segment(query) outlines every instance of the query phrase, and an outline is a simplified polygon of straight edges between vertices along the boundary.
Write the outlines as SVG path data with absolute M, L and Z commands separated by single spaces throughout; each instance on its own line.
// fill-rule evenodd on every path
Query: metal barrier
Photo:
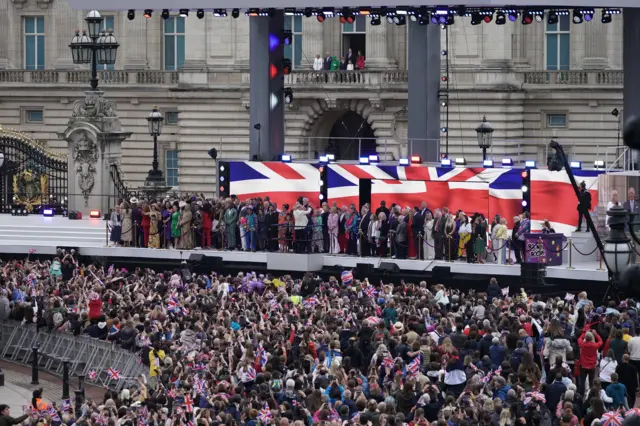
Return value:
M 95 370 L 97 376 L 90 382 L 107 386 L 120 390 L 131 379 L 148 374 L 148 368 L 139 362 L 139 358 L 135 353 L 123 349 L 111 343 L 86 336 L 74 336 L 69 332 L 47 331 L 38 331 L 34 324 L 22 325 L 18 322 L 9 321 L 0 325 L 0 358 L 29 366 L 33 348 L 38 347 L 39 354 L 38 367 L 44 371 L 62 377 L 64 368 L 64 360 L 69 361 L 69 372 L 71 376 L 87 376 L 90 370 Z M 110 368 L 119 370 L 121 378 L 116 380 L 110 380 L 106 372 Z

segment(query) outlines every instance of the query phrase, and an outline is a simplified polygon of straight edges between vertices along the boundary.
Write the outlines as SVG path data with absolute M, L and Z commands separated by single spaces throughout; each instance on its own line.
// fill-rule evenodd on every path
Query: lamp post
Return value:
M 102 31 L 102 24 L 104 19 L 97 10 L 92 10 L 86 16 L 85 20 L 89 30 L 77 31 L 70 44 L 74 64 L 91 64 L 91 78 L 90 82 L 92 91 L 96 91 L 98 86 L 97 65 L 111 65 L 116 63 L 116 55 L 119 45 L 117 40 L 113 34 L 113 30 Z
M 145 182 L 145 186 L 152 187 L 164 187 L 166 183 L 162 170 L 159 169 L 158 158 L 157 140 L 160 135 L 164 118 L 156 105 L 153 109 L 147 118 L 149 129 L 149 134 L 153 137 L 154 145 L 152 168 L 149 172 Z
M 490 123 L 487 121 L 486 116 L 483 116 L 483 119 L 476 129 L 477 134 L 478 146 L 482 149 L 483 155 L 483 161 L 486 160 L 486 155 L 487 149 L 491 147 L 492 143 L 492 134 L 494 130 Z
M 612 279 L 616 281 L 620 278 L 621 274 L 626 270 L 631 262 L 633 250 L 630 241 L 625 232 L 625 228 L 629 219 L 629 214 L 626 209 L 619 205 L 615 205 L 607 212 L 608 220 L 608 225 L 611 230 L 608 237 L 605 241 L 604 248 L 604 260 L 612 275 Z M 632 230 L 631 235 L 637 237 Z

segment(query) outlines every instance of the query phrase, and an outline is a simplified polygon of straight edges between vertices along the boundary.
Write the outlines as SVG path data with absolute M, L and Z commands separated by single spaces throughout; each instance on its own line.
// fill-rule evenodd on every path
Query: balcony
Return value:
M 561 89 L 565 87 L 600 87 L 621 88 L 623 83 L 623 74 L 622 70 L 588 71 L 575 70 L 569 71 L 524 71 L 502 72 L 479 70 L 456 70 L 450 73 L 452 90 L 480 88 L 487 89 L 497 88 L 532 89 L 553 86 Z M 374 91 L 381 90 L 406 91 L 408 83 L 408 70 L 386 71 L 310 71 L 301 70 L 285 76 L 285 86 L 313 90 L 351 90 Z M 56 70 L 0 70 L 0 83 L 8 86 L 31 85 L 44 85 L 89 86 L 90 72 L 85 70 L 60 71 Z M 98 72 L 101 86 L 121 86 L 148 85 L 167 88 L 191 88 L 180 72 L 151 70 L 137 71 L 114 70 Z M 240 71 L 233 72 L 208 72 L 205 86 L 211 88 L 246 88 L 249 84 L 249 73 Z

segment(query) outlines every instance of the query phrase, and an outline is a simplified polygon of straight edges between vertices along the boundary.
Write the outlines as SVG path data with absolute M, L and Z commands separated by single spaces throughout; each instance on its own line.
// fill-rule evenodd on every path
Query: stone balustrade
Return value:
M 503 74 L 489 71 L 464 71 L 451 72 L 451 80 L 457 86 L 491 86 L 499 83 L 501 75 L 508 76 L 512 84 L 531 86 L 555 85 L 562 86 L 623 86 L 623 72 L 619 70 L 593 71 L 531 71 L 507 73 Z M 341 87 L 372 89 L 391 87 L 405 87 L 408 83 L 408 71 L 310 71 L 295 71 L 285 77 L 285 85 L 292 87 L 326 88 Z M 53 84 L 88 85 L 91 77 L 88 70 L 59 71 L 55 70 L 0 70 L 0 84 L 20 84 L 27 83 L 49 85 Z M 101 85 L 115 86 L 138 85 L 154 85 L 176 87 L 182 83 L 181 72 L 148 70 L 141 71 L 108 70 L 98 72 L 98 77 Z M 242 85 L 249 85 L 249 73 L 236 71 L 226 73 L 210 72 L 207 80 L 209 86 Z

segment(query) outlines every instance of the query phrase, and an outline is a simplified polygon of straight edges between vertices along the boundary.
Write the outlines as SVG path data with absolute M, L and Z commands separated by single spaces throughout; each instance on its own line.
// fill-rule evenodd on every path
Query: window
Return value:
M 563 113 L 546 113 L 547 121 L 547 128 L 567 128 L 567 115 Z
M 354 22 L 350 24 L 348 23 L 342 24 L 342 50 L 341 55 L 346 57 L 349 49 L 351 48 L 353 56 L 352 61 L 356 66 L 355 62 L 358 52 L 361 52 L 366 58 L 366 27 L 367 23 L 366 21 L 367 17 L 363 15 L 359 15 L 355 17 Z
M 164 21 L 164 69 L 168 71 L 175 71 L 183 67 L 185 59 L 185 18 L 177 16 L 172 16 L 165 20 Z
M 44 114 L 42 109 L 26 109 L 28 110 L 24 110 L 24 121 L 25 123 L 34 124 L 43 123 L 44 117 L 43 119 Z
M 30 16 L 28 17 L 24 17 L 24 65 L 26 70 L 41 70 L 45 68 L 45 24 L 44 17 L 40 16 Z
M 165 170 L 167 186 L 174 187 L 178 186 L 178 150 L 170 149 L 165 152 Z
M 570 16 L 560 16 L 558 24 L 552 24 L 546 23 L 545 45 L 546 51 L 546 69 L 550 71 L 566 70 L 570 69 Z
M 103 16 L 102 29 L 107 34 L 110 30 L 115 32 L 115 16 Z M 98 69 L 105 70 L 115 70 L 115 64 L 102 64 L 104 65 L 97 64 Z
M 165 115 L 166 126 L 167 125 L 176 125 L 178 124 L 179 116 L 177 111 L 167 111 Z
M 288 46 L 284 45 L 284 56 L 291 61 L 294 68 L 301 66 L 304 54 L 314 55 L 307 59 L 312 61 L 316 54 L 323 54 L 320 52 L 302 52 L 302 16 L 285 16 L 284 29 L 292 32 L 292 43 Z
M 354 22 L 351 24 L 347 23 L 343 24 L 342 29 L 342 33 L 366 33 L 366 16 L 362 15 L 357 15 Z

